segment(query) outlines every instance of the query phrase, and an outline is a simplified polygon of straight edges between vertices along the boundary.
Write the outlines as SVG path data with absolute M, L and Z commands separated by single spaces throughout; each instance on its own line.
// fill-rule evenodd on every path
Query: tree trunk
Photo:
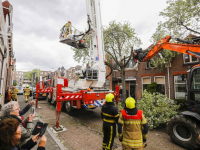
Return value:
M 123 101 L 124 103 L 127 97 L 126 92 L 126 87 L 125 74 L 125 67 L 122 67 L 121 72 L 122 88 L 122 93 Z

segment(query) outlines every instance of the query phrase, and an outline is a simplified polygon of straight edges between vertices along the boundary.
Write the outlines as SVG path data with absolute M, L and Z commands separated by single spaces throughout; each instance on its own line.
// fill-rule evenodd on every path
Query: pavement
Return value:
M 55 133 L 51 131 L 52 127 L 56 124 L 56 110 L 55 106 L 51 105 L 45 100 L 40 100 L 37 105 L 41 107 L 41 109 L 36 109 L 37 116 L 37 120 L 33 120 L 35 124 L 38 120 L 43 120 L 43 122 L 48 123 L 48 128 L 45 134 L 47 138 L 46 150 L 102 150 L 102 141 L 103 137 L 102 133 L 102 129 L 101 108 L 91 109 L 86 109 L 74 110 L 70 113 L 60 112 L 60 125 L 64 126 L 68 130 L 62 131 L 64 132 Z M 149 130 L 147 144 L 148 145 L 144 150 L 186 150 L 180 147 L 174 143 L 172 141 L 165 131 L 165 129 L 157 129 L 153 130 Z M 116 136 L 113 146 L 112 150 L 122 150 L 121 143 Z M 27 105 L 24 100 L 24 96 L 18 96 L 19 102 L 21 109 Z M 29 101 L 30 103 L 31 97 Z M 27 115 L 29 114 L 31 113 L 27 113 Z M 34 150 L 36 150 L 36 146 Z
M 64 150 L 66 149 L 60 141 L 52 132 L 49 127 L 48 127 L 45 133 L 46 139 L 47 137 L 47 142 L 45 147 L 46 149 L 47 150 Z M 23 109 L 32 99 L 32 97 L 29 98 L 29 102 L 27 104 L 25 101 L 25 97 L 22 95 L 18 95 L 18 101 L 21 109 Z M 35 111 L 36 112 L 36 116 L 33 121 L 33 122 L 35 125 L 38 121 L 43 122 L 45 122 L 38 116 L 37 112 L 37 108 Z M 25 119 L 31 112 L 31 107 L 30 109 L 24 116 Z M 37 150 L 37 146 L 36 146 L 31 150 Z M 31 106 L 34 107 L 36 106 Z

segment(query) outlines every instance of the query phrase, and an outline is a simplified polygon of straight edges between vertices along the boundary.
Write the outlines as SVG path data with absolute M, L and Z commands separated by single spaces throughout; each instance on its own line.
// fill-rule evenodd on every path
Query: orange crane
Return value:
M 187 97 L 187 111 L 182 111 L 184 112 L 179 113 L 171 119 L 168 123 L 167 127 L 167 131 L 172 140 L 178 144 L 179 145 L 187 149 L 200 149 L 200 94 L 200 85 L 198 81 L 199 81 L 200 77 L 200 64 L 193 66 L 190 70 L 189 75 Z M 171 38 L 170 36 L 165 36 L 167 37 L 163 38 L 159 41 L 151 48 L 149 52 L 145 52 L 141 49 L 135 50 L 134 54 L 134 58 L 136 62 L 144 62 L 149 60 L 162 50 L 165 49 L 177 52 L 186 54 L 191 55 L 195 57 L 200 58 L 200 37 L 194 38 L 190 41 L 184 40 L 177 38 L 175 39 L 180 43 L 169 43 L 169 42 Z

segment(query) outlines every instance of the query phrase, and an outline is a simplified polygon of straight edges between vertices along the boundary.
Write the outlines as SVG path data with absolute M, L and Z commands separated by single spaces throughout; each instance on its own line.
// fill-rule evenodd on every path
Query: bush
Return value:
M 138 109 L 143 110 L 143 113 L 145 117 L 146 118 L 150 129 L 156 128 L 157 127 L 162 124 L 167 124 L 167 123 L 170 119 L 172 117 L 177 113 L 176 111 L 179 107 L 179 105 L 176 105 L 173 100 L 169 99 L 166 95 L 163 95 L 159 93 L 152 93 L 154 94 L 149 93 L 145 90 L 143 93 L 142 98 L 138 100 L 137 107 Z
M 152 82 L 152 83 L 147 85 L 147 91 L 153 94 L 153 93 L 157 92 L 157 83 L 156 82 Z

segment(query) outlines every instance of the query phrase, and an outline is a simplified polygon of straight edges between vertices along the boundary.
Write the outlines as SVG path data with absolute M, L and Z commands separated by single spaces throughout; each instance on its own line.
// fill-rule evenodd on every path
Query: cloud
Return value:
M 17 62 L 17 70 L 31 70 L 35 68 L 39 68 L 43 70 L 49 70 L 52 68 L 56 69 L 59 67 L 63 66 L 66 68 L 73 67 L 79 64 L 73 60 L 73 52 L 69 46 L 65 44 L 59 43 L 59 38 L 60 30 L 67 21 L 71 21 L 73 26 L 77 29 L 84 32 L 87 27 L 86 0 L 9 0 L 9 1 L 13 7 L 13 48 Z M 101 6 L 101 10 L 102 24 L 108 26 L 110 21 L 115 20 L 119 22 L 129 21 L 135 29 L 135 31 L 141 39 L 143 43 L 142 47 L 146 48 L 150 45 L 149 40 L 151 36 L 155 31 L 157 23 L 160 19 L 157 14 L 166 7 L 166 0 L 150 0 L 152 1 L 144 0 L 128 0 L 124 1 L 120 0 L 100 0 Z

